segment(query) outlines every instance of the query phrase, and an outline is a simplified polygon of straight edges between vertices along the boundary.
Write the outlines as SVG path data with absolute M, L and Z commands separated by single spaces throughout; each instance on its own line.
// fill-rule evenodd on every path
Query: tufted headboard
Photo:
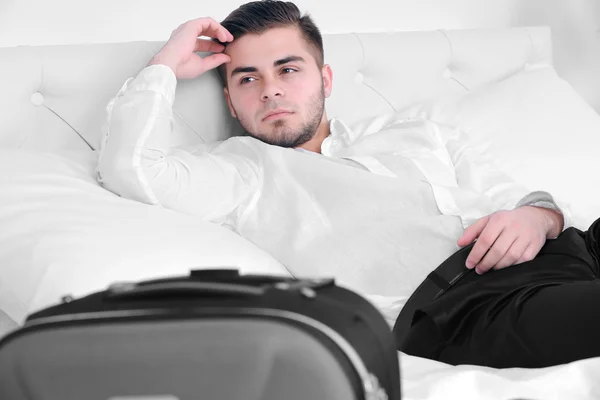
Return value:
M 546 27 L 500 29 L 373 33 L 324 34 L 325 62 L 331 65 L 334 76 L 333 94 L 326 102 L 328 116 L 341 118 L 351 124 L 363 118 L 385 112 L 396 111 L 433 98 L 458 95 L 513 74 L 529 64 L 552 64 L 550 30 Z M 37 47 L 23 46 L 0 49 L 0 147 L 98 149 L 105 119 L 105 107 L 127 79 L 136 75 L 165 42 L 130 42 L 128 43 L 67 45 Z M 229 116 L 216 71 L 212 71 L 194 80 L 179 81 L 174 108 L 175 124 L 174 145 L 186 145 L 204 141 L 221 140 L 240 132 L 240 126 Z

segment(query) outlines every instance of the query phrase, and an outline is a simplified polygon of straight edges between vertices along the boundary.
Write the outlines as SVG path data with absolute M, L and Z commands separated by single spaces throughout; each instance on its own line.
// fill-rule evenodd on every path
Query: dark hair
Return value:
M 324 61 L 324 54 L 322 37 L 320 31 L 308 14 L 302 15 L 298 7 L 292 2 L 286 1 L 264 0 L 250 2 L 242 5 L 227 16 L 221 23 L 233 36 L 235 40 L 248 33 L 260 34 L 272 28 L 295 26 L 299 29 L 302 35 L 312 52 L 318 66 L 322 68 Z M 216 68 L 225 87 L 227 85 L 226 70 L 225 63 Z M 214 40 L 226 46 L 228 45 L 215 39 Z

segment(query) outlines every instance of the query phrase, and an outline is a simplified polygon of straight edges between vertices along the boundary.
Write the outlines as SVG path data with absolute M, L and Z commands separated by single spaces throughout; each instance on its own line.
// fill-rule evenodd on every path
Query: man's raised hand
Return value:
M 201 39 L 200 36 L 215 38 L 222 42 L 230 42 L 234 39 L 229 31 L 212 18 L 198 18 L 184 23 L 174 30 L 166 44 L 150 61 L 149 65 L 162 64 L 171 68 L 178 79 L 192 79 L 211 69 L 215 68 L 222 64 L 230 61 L 230 57 L 222 53 L 224 46 L 211 40 Z M 203 58 L 194 52 L 210 52 L 215 53 Z

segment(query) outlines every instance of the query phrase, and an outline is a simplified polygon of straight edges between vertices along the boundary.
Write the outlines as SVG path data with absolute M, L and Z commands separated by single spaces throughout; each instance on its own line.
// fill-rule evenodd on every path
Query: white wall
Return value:
M 566 79 L 596 110 L 600 112 L 600 0 L 521 0 L 518 5 L 517 18 L 514 22 L 515 25 L 547 25 L 552 26 L 554 51 L 554 64 L 560 76 Z
M 195 0 L 0 0 L 0 46 L 60 44 L 95 42 L 118 42 L 134 40 L 166 40 L 174 28 L 186 20 L 203 16 L 211 16 L 218 20 L 224 19 L 228 13 L 247 1 L 233 0 L 207 1 Z M 497 26 L 504 26 L 514 18 L 514 0 L 368 0 L 366 7 L 364 2 L 343 0 L 297 0 L 296 3 L 302 11 L 309 11 L 324 33 L 359 31 L 403 30 Z
M 376 31 L 500 27 L 514 25 L 550 25 L 553 30 L 555 46 L 555 64 L 560 75 L 569 81 L 582 96 L 600 112 L 600 32 L 600 0 L 367 0 L 362 2 L 345 0 L 295 0 L 302 11 L 309 11 L 324 34 L 358 31 Z M 166 40 L 173 29 L 186 20 L 203 16 L 211 16 L 221 21 L 229 12 L 246 1 L 234 0 L 207 1 L 192 0 L 0 0 L 0 47 L 23 45 L 40 45 L 109 42 L 123 42 L 137 40 Z

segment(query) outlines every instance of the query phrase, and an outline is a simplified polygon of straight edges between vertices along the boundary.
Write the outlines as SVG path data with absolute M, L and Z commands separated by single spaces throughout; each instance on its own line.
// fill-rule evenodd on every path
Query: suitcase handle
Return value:
M 210 294 L 240 296 L 259 296 L 264 294 L 265 289 L 262 287 L 227 283 L 211 282 L 187 281 L 185 282 L 164 282 L 138 285 L 134 283 L 120 283 L 112 285 L 108 288 L 107 297 L 113 299 L 121 299 L 133 297 L 147 297 L 171 295 L 191 294 L 204 295 Z

